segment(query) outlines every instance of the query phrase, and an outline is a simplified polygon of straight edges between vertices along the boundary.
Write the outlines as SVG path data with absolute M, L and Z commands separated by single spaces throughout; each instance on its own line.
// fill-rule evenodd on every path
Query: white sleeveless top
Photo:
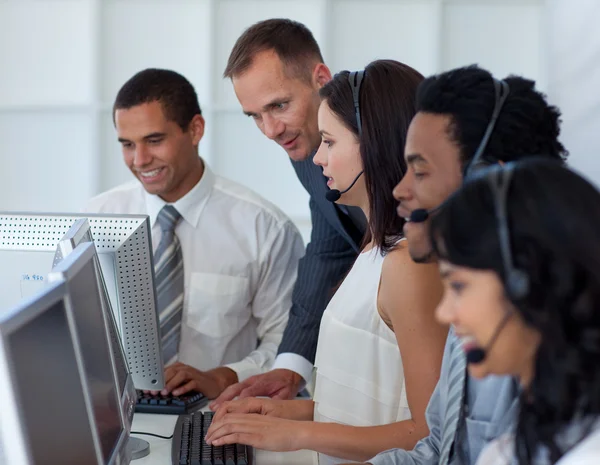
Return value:
M 354 265 L 325 310 L 321 322 L 315 362 L 316 380 L 314 396 L 314 421 L 339 423 L 356 426 L 370 426 L 387 424 L 412 418 L 406 396 L 402 361 L 394 333 L 381 318 L 377 309 L 377 297 L 384 258 L 377 247 L 359 255 Z M 346 463 L 350 461 L 319 454 L 319 464 Z

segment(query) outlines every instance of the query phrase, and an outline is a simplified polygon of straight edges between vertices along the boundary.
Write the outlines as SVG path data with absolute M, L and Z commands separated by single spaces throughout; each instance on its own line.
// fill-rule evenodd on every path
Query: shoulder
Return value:
M 144 192 L 143 188 L 137 180 L 133 180 L 113 188 L 94 197 L 87 202 L 84 211 L 91 213 L 95 212 L 100 213 L 143 213 L 139 210 L 144 208 Z
M 218 175 L 215 175 L 214 187 L 212 196 L 214 201 L 223 203 L 223 207 L 234 209 L 239 213 L 247 217 L 253 217 L 257 221 L 266 221 L 273 225 L 280 227 L 293 224 L 288 216 L 278 207 L 251 189 L 241 184 Z
M 428 264 L 415 263 L 410 256 L 407 241 L 402 239 L 385 257 L 382 268 L 382 280 L 403 280 L 397 283 L 404 287 L 404 281 L 407 280 L 412 284 L 416 281 L 437 282 L 441 283 L 439 276 L 439 270 L 436 263 L 426 263 Z

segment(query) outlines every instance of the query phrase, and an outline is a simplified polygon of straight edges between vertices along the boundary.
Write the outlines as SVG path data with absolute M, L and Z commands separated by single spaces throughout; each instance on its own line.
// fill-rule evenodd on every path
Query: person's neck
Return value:
M 195 161 L 192 169 L 186 177 L 182 181 L 175 190 L 164 195 L 160 195 L 161 199 L 168 203 L 175 203 L 189 193 L 200 181 L 204 173 L 205 168 L 202 160 L 200 157 Z

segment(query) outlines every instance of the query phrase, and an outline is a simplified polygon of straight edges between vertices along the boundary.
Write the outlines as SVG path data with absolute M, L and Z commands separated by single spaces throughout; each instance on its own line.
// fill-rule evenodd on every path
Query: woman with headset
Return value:
M 323 169 L 323 183 L 329 187 L 326 197 L 329 201 L 361 208 L 367 219 L 368 229 L 363 248 L 352 268 L 333 296 L 322 318 L 315 363 L 316 381 L 313 400 L 245 399 L 224 404 L 218 410 L 206 440 L 217 445 L 240 442 L 264 449 L 277 451 L 307 449 L 319 452 L 319 464 L 326 464 L 368 459 L 379 452 L 395 447 L 411 449 L 428 432 L 424 411 L 438 380 L 447 327 L 435 322 L 434 312 L 443 292 L 436 265 L 415 264 L 411 259 L 402 232 L 404 220 L 396 215 L 392 190 L 406 170 L 403 154 L 407 130 L 415 111 L 416 88 L 424 77 L 407 65 L 391 60 L 377 60 L 358 72 L 341 72 L 322 88 L 318 120 L 322 144 L 312 160 Z
M 600 193 L 588 182 L 559 163 L 539 160 L 529 160 L 486 170 L 465 185 L 451 197 L 432 221 L 430 233 L 434 250 L 440 259 L 440 268 L 445 290 L 443 299 L 436 311 L 438 321 L 453 325 L 466 353 L 471 376 L 513 375 L 521 385 L 520 410 L 515 430 L 488 445 L 478 459 L 478 465 L 503 465 L 511 463 L 515 456 L 520 465 L 540 462 L 564 465 L 600 463 Z

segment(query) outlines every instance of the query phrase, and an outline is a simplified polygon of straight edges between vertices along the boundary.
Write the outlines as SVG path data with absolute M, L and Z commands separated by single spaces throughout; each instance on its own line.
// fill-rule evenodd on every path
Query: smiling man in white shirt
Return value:
M 178 395 L 194 389 L 213 399 L 230 385 L 271 368 L 286 325 L 299 260 L 304 252 L 301 236 L 291 221 L 276 207 L 245 187 L 216 175 L 198 155 L 198 146 L 204 132 L 204 122 L 194 87 L 182 76 L 170 70 L 148 69 L 135 74 L 119 91 L 113 109 L 113 117 L 125 163 L 137 179 L 93 198 L 86 208 L 87 212 L 149 214 L 152 230 L 157 292 L 165 365 L 166 386 L 163 392 Z

